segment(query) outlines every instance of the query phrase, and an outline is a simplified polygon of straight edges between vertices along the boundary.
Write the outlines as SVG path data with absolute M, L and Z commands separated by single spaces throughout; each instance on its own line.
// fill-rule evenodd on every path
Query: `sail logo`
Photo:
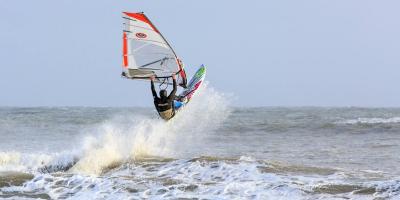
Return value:
M 145 38 L 148 36 L 144 33 L 136 33 L 136 35 L 135 33 L 136 37 L 141 38 Z

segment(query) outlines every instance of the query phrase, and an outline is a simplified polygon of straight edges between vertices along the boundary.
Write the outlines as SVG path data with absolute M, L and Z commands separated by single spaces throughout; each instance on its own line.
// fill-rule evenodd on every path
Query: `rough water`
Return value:
M 78 107 L 0 108 L 0 198 L 7 199 L 210 199 L 400 199 L 400 108 L 320 108 L 316 107 L 294 108 L 275 107 L 243 108 L 231 107 L 225 96 L 209 88 L 205 88 L 191 103 L 172 120 L 167 122 L 158 119 L 153 108 L 94 108 Z

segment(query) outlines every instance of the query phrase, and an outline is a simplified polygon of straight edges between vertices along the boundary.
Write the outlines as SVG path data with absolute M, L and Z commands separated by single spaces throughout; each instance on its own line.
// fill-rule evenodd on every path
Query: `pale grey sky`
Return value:
M 0 106 L 153 106 L 148 82 L 132 81 L 120 78 L 121 64 L 122 11 L 138 12 L 143 10 L 161 31 L 184 61 L 189 75 L 202 63 L 208 67 L 207 81 L 220 92 L 235 94 L 235 106 L 400 106 L 400 1 L 394 0 L 377 1 L 365 0 L 292 0 L 274 1 L 260 0 L 256 1 L 208 0 L 194 1 L 174 0 L 144 1 L 94 0 L 77 1 L 69 0 L 37 0 L 33 1 L 11 0 L 2 0 L 0 6 Z

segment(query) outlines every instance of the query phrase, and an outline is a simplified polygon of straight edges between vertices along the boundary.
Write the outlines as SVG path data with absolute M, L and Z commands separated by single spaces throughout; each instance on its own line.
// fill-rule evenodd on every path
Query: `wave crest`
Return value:
M 361 118 L 346 120 L 338 123 L 341 124 L 387 124 L 396 123 L 400 123 L 400 117 L 394 117 L 390 118 Z

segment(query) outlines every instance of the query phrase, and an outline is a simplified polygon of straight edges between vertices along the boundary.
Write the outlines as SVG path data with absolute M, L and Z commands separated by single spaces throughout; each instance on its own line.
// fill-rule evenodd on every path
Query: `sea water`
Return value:
M 154 108 L 108 108 L 70 107 L 0 108 L 0 198 L 7 199 L 291 199 L 400 199 L 400 108 L 332 108 L 302 107 L 296 108 L 274 107 L 243 108 L 230 106 L 229 97 L 205 87 L 173 120 L 166 122 L 158 118 Z

